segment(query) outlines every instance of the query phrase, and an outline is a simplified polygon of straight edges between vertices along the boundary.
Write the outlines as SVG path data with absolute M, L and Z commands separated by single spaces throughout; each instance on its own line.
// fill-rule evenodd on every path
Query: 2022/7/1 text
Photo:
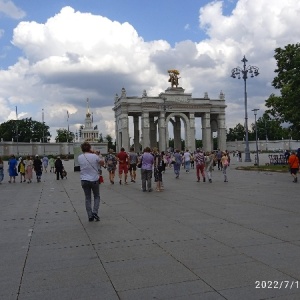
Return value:
M 291 281 L 287 280 L 283 281 L 255 281 L 255 288 L 260 289 L 286 289 L 299 288 L 299 281 Z

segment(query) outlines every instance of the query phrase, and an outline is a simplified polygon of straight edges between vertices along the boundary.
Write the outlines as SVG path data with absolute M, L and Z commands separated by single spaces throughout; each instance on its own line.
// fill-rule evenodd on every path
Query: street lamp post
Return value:
M 267 132 L 267 128 L 266 119 L 265 122 L 265 129 L 266 143 L 266 151 L 268 151 L 268 139 Z
M 247 93 L 246 82 L 248 77 L 248 73 L 252 75 L 250 77 L 258 76 L 259 75 L 258 68 L 254 66 L 246 66 L 246 62 L 248 61 L 244 56 L 242 60 L 243 64 L 243 68 L 237 67 L 233 69 L 232 68 L 232 72 L 231 77 L 240 79 L 242 77 L 244 81 L 244 89 L 245 119 L 245 162 L 251 162 L 249 147 L 248 130 L 248 124 L 247 103 Z
M 254 113 L 255 119 L 255 123 L 256 139 L 256 163 L 258 167 L 259 165 L 259 160 L 258 145 L 258 140 L 257 125 L 257 120 L 256 122 L 257 118 L 256 120 L 257 115 L 257 111 L 260 109 L 254 109 L 252 110 Z

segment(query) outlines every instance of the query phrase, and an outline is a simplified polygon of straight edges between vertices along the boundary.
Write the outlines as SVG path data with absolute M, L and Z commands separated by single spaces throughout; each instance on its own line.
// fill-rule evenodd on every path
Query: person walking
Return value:
M 4 163 L 1 157 L 0 158 L 0 184 L 1 184 L 4 178 Z
M 117 157 L 119 164 L 119 171 L 118 169 L 119 175 L 119 184 L 122 185 L 122 175 L 124 172 L 124 183 L 127 184 L 128 165 L 129 161 L 128 158 L 128 154 L 126 153 L 124 148 L 122 147 L 117 155 Z
M 62 161 L 60 158 L 60 157 L 59 155 L 55 161 L 55 166 L 56 180 L 59 180 L 59 176 L 62 180 L 63 178 L 63 171 L 64 169 Z
M 297 181 L 297 175 L 299 168 L 299 159 L 295 152 L 296 151 L 292 151 L 290 157 L 289 155 L 288 163 L 290 168 L 290 172 L 293 178 L 293 182 L 296 183 Z
M 182 155 L 180 153 L 179 149 L 176 149 L 174 154 L 173 155 L 174 159 L 174 163 L 173 165 L 175 176 L 176 174 L 175 178 L 178 179 L 180 174 L 180 169 L 182 162 Z
M 8 168 L 10 180 L 9 179 L 9 183 L 11 183 L 13 179 L 13 183 L 15 183 L 15 177 L 18 176 L 17 170 L 17 166 L 18 162 L 15 157 L 14 155 L 11 155 L 8 162 L 9 168 Z
M 53 172 L 54 174 L 55 170 L 55 160 L 53 156 L 51 156 L 49 160 L 50 172 Z
M 42 170 L 42 163 L 41 159 L 40 159 L 38 154 L 37 153 L 33 162 L 33 166 L 36 174 L 36 178 L 38 183 L 41 182 Z
M 162 155 L 156 147 L 153 148 L 154 162 L 154 180 L 156 183 L 156 190 L 157 192 L 161 192 L 163 190 L 162 187 L 162 181 L 163 163 L 163 159 Z
M 221 165 L 222 163 L 222 169 L 224 177 L 224 182 L 228 182 L 227 175 L 227 169 L 229 165 L 228 157 L 226 153 L 227 152 L 222 152 Z
M 219 148 L 216 154 L 217 161 L 218 165 L 218 170 L 222 170 L 222 161 L 221 163 L 222 157 L 222 152 Z
M 25 165 L 24 160 L 22 157 L 21 159 L 18 166 L 18 171 L 20 174 L 20 183 L 25 182 L 26 182 L 25 177 Z
M 144 152 L 141 156 L 140 160 L 142 165 L 141 166 L 141 170 L 142 188 L 143 192 L 146 192 L 148 189 L 148 192 L 152 192 L 152 174 L 153 170 L 154 158 L 152 154 L 150 153 L 151 151 L 150 147 L 146 147 L 144 150 Z
M 47 173 L 48 163 L 49 165 L 49 160 L 47 156 L 44 156 L 42 159 L 43 168 L 46 173 Z
M 111 184 L 115 184 L 114 183 L 115 172 L 117 164 L 117 159 L 115 155 L 113 153 L 113 149 L 109 149 L 109 153 L 108 154 L 105 158 L 105 165 L 109 174 L 109 179 Z
M 200 173 L 201 173 L 203 180 L 204 183 L 206 180 L 204 169 L 205 167 L 205 157 L 203 151 L 198 148 L 197 148 L 195 156 L 194 155 L 196 166 L 196 170 L 197 182 L 200 182 Z
M 191 169 L 194 169 L 195 167 L 195 154 L 197 153 L 191 153 L 191 162 L 190 160 Z
M 138 159 L 138 155 L 137 154 L 134 150 L 134 147 L 131 147 L 128 155 L 129 159 L 129 171 L 131 179 L 131 182 L 135 183 L 136 179 L 136 171 Z
M 24 160 L 25 168 L 25 180 L 27 180 L 27 183 L 31 183 L 32 181 L 32 176 L 33 164 L 32 157 L 28 156 L 27 157 L 25 161 Z
M 80 166 L 80 175 L 81 185 L 84 192 L 85 198 L 85 204 L 86 210 L 88 217 L 88 221 L 91 222 L 96 221 L 100 221 L 100 218 L 98 214 L 99 209 L 100 205 L 100 194 L 99 175 L 98 171 L 99 167 L 104 165 L 104 161 L 100 160 L 99 156 L 92 151 L 91 146 L 88 142 L 85 142 L 81 145 L 81 149 L 83 153 L 78 156 L 78 162 Z M 93 194 L 94 200 L 93 209 L 92 207 L 92 192 Z
M 191 155 L 188 149 L 186 149 L 185 153 L 183 155 L 184 167 L 187 173 L 189 173 L 190 169 L 191 161 Z
M 215 154 L 214 156 L 213 152 L 207 152 L 205 158 L 205 170 L 210 184 L 211 182 L 212 184 L 212 172 L 215 158 Z

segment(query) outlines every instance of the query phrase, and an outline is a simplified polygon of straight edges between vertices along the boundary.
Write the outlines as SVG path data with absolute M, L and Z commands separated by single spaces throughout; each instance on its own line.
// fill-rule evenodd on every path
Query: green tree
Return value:
M 43 137 L 45 142 L 49 142 L 51 135 L 49 131 L 49 127 L 44 123 L 32 120 L 32 118 L 26 118 L 19 120 L 10 120 L 1 124 L 0 125 L 0 137 L 5 141 L 11 141 L 13 138 L 15 142 L 17 140 L 20 142 L 29 142 L 31 141 L 36 142 L 43 141 Z
M 288 128 L 284 128 L 279 120 L 276 119 L 265 112 L 262 117 L 258 118 L 257 121 L 257 126 L 258 138 L 261 140 L 278 140 L 283 138 L 285 139 L 290 138 L 290 129 Z M 251 125 L 251 139 L 255 141 L 255 123 L 254 123 L 252 124 Z
M 196 148 L 201 148 L 199 149 L 203 148 L 203 141 L 201 140 L 196 139 Z
M 283 48 L 276 48 L 274 57 L 277 62 L 277 67 L 274 72 L 277 74 L 272 83 L 275 88 L 280 90 L 281 95 L 277 96 L 272 93 L 266 101 L 266 105 L 269 109 L 266 111 L 272 116 L 281 123 L 286 122 L 290 124 L 291 134 L 298 139 L 300 138 L 300 79 L 300 43 L 295 44 L 289 44 Z
M 245 130 L 244 126 L 239 123 L 233 128 L 229 128 L 228 132 L 227 133 L 227 141 L 243 140 L 243 139 L 245 135 Z
M 73 132 L 69 131 L 66 129 L 58 129 L 57 132 L 57 136 L 55 138 L 56 143 L 61 142 L 68 142 L 72 143 L 74 141 L 75 135 Z

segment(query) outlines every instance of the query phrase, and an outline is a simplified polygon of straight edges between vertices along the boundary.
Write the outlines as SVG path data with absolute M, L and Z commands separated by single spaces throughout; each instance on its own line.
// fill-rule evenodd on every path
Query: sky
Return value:
M 249 125 L 255 121 L 251 109 L 258 108 L 258 119 L 266 109 L 265 100 L 273 93 L 279 93 L 271 86 L 275 75 L 276 64 L 274 49 L 300 42 L 300 0 L 226 0 L 220 1 L 198 0 L 187 0 L 180 2 L 168 0 L 65 0 L 45 1 L 42 5 L 40 0 L 0 0 L 0 123 L 16 118 L 16 106 L 19 119 L 28 118 L 41 122 L 44 109 L 44 121 L 49 127 L 54 141 L 57 129 L 69 127 L 74 133 L 84 121 L 88 98 L 94 121 L 103 135 L 109 134 L 114 138 L 115 122 L 113 108 L 115 94 L 120 95 L 122 87 L 126 88 L 127 96 L 141 96 L 145 89 L 149 96 L 155 96 L 169 88 L 167 69 L 176 69 L 180 71 L 179 85 L 195 98 L 203 97 L 206 91 L 211 99 L 218 99 L 221 90 L 225 95 L 226 105 L 226 128 L 232 128 L 239 123 L 244 124 L 244 87 L 243 80 L 233 79 L 230 74 L 233 68 L 243 66 L 242 60 L 245 55 L 248 61 L 247 66 L 255 66 L 259 68 L 259 76 L 247 79 L 248 111 Z

